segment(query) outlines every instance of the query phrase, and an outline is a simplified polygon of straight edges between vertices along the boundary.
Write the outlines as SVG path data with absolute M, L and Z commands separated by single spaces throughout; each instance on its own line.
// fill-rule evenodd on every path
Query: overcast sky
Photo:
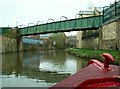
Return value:
M 5 27 L 9 25 L 11 27 L 16 27 L 14 26 L 23 24 L 28 25 L 28 23 L 32 23 L 36 24 L 38 20 L 39 21 L 43 21 L 45 24 L 49 18 L 51 18 L 55 20 L 55 21 L 59 21 L 61 16 L 65 16 L 70 19 L 71 19 L 75 18 L 76 14 L 81 10 L 88 10 L 90 6 L 101 7 L 108 5 L 111 3 L 112 3 L 116 0 L 0 0 L 0 27 Z

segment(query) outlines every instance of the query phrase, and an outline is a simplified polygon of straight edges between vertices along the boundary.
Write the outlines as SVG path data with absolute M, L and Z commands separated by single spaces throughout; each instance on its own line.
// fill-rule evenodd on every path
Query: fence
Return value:
M 103 22 L 105 22 L 109 21 L 113 19 L 115 19 L 119 17 L 120 17 L 120 0 L 119 1 L 115 1 L 114 4 L 109 5 L 111 6 L 105 6 L 103 9 Z

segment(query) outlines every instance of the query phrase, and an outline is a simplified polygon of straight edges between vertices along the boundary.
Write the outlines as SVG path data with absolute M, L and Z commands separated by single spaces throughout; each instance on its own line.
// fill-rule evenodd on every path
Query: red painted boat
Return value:
M 110 65 L 109 64 L 110 61 L 114 62 L 114 58 L 111 55 L 107 53 L 103 53 L 102 56 L 104 57 L 105 61 L 106 62 L 102 63 L 97 60 L 91 60 L 88 62 L 88 66 L 85 68 L 76 73 L 62 81 L 51 87 L 48 89 L 120 89 L 120 66 Z

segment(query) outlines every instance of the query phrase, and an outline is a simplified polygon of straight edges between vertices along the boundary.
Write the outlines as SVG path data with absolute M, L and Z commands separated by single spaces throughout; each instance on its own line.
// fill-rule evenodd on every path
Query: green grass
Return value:
M 120 63 L 120 51 L 115 51 L 101 50 L 95 50 L 87 49 L 73 48 L 69 48 L 65 50 L 67 51 L 65 52 L 67 52 L 78 57 L 84 58 L 84 59 L 88 60 L 92 59 L 96 59 L 103 62 L 104 60 L 100 55 L 103 53 L 108 53 L 112 55 L 115 59 L 115 62 L 111 64 L 119 65 Z

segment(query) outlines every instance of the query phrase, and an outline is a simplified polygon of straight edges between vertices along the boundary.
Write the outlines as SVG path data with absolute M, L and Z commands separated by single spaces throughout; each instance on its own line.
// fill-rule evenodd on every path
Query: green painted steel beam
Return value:
M 25 35 L 38 34 L 43 33 L 58 32 L 62 32 L 66 31 L 64 32 L 69 31 L 81 30 L 85 29 L 84 30 L 95 28 L 97 28 L 101 26 L 103 22 L 101 21 L 103 21 L 102 18 L 104 17 L 100 16 L 91 16 L 93 17 L 89 17 L 81 18 L 73 19 L 62 21 L 55 22 L 43 24 L 31 26 L 29 27 L 20 28 L 20 35 L 24 36 Z

